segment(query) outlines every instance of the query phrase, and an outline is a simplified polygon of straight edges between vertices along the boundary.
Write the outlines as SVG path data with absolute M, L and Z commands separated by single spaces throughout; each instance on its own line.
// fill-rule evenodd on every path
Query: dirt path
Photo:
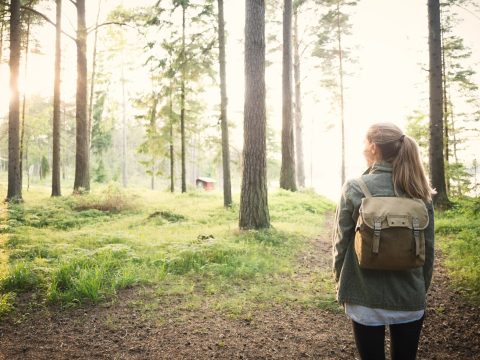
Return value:
M 350 330 L 350 324 L 343 314 L 317 309 L 305 309 L 295 306 L 282 306 L 256 311 L 247 317 L 234 319 L 223 316 L 207 307 L 202 310 L 190 310 L 178 306 L 182 300 L 174 299 L 167 305 L 154 309 L 145 317 L 145 311 L 133 304 L 150 300 L 154 293 L 148 289 L 135 288 L 121 292 L 115 302 L 94 307 L 80 308 L 72 310 L 23 308 L 21 321 L 7 320 L 0 324 L 0 359 L 300 359 L 304 358 L 321 359 L 355 359 L 355 349 Z M 434 281 L 429 297 L 427 315 L 419 352 L 419 359 L 480 359 L 480 308 L 469 305 L 448 288 L 448 278 L 437 261 Z M 315 251 L 298 258 L 303 270 L 312 269 L 316 266 L 329 267 L 331 250 L 329 233 L 325 233 L 313 241 Z

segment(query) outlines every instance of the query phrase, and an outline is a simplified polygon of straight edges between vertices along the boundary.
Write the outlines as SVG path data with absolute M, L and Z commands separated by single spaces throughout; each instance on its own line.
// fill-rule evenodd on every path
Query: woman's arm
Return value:
M 340 201 L 337 207 L 334 224 L 333 245 L 333 269 L 336 283 L 338 282 L 349 242 L 354 238 L 355 228 L 355 222 L 353 218 L 354 210 L 354 206 L 350 196 L 349 195 L 352 189 L 351 182 L 347 181 L 343 187 Z
M 434 210 L 432 204 L 428 204 L 427 207 L 429 219 L 429 224 L 425 231 L 425 262 L 423 266 L 423 270 L 425 285 L 425 291 L 427 292 L 429 287 L 431 283 L 433 271 L 434 257 L 434 236 L 435 238 L 434 229 Z

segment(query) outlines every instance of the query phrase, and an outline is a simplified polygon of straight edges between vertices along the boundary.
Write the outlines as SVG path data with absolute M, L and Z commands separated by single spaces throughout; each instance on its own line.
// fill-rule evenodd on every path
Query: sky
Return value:
M 409 0 L 396 1 L 374 0 L 361 0 L 354 10 L 351 19 L 353 35 L 345 39 L 345 43 L 353 48 L 357 62 L 349 69 L 352 74 L 345 79 L 345 109 L 347 178 L 360 176 L 366 166 L 361 154 L 364 135 L 369 125 L 374 122 L 389 121 L 404 127 L 406 118 L 416 110 L 428 111 L 428 73 L 425 68 L 428 63 L 427 1 Z M 319 84 L 319 71 L 307 55 L 302 58 L 304 81 L 303 95 L 305 167 L 308 185 L 334 200 L 340 192 L 340 129 L 338 115 L 327 94 Z M 227 36 L 227 73 L 230 120 L 238 125 L 231 136 L 232 143 L 238 147 L 242 146 L 243 99 L 244 95 L 243 61 L 244 1 L 236 0 L 225 0 L 225 15 Z M 26 93 L 52 93 L 54 41 L 54 28 L 48 25 L 37 31 L 42 44 L 42 55 L 31 54 Z M 267 70 L 267 107 L 269 111 L 269 124 L 279 132 L 281 127 L 281 56 Z M 472 59 L 478 64 L 480 60 L 480 43 L 477 38 L 480 31 L 480 18 L 461 9 L 457 9 L 464 20 L 458 27 L 458 32 L 472 50 Z M 64 38 L 64 50 L 67 54 L 65 61 L 71 64 L 70 71 L 64 74 L 63 92 L 73 97 L 75 86 L 75 51 L 72 41 Z M 152 0 L 123 1 L 117 0 L 103 0 L 102 18 L 106 16 L 109 10 L 122 3 L 128 7 L 150 4 Z M 64 5 L 66 16 L 64 23 L 67 31 L 72 32 L 76 20 L 73 8 L 67 0 Z M 0 85 L 3 90 L 8 83 L 8 67 L 4 63 L 0 68 Z M 0 114 L 5 114 L 9 105 L 3 91 L 0 100 Z M 93 24 L 95 20 L 96 6 L 87 8 L 88 23 Z M 464 155 L 470 157 L 480 152 L 480 144 Z M 308 14 L 303 14 L 301 20 L 316 21 Z M 52 8 L 48 15 L 53 19 L 54 15 Z M 129 74 L 137 79 L 142 78 L 134 74 Z M 479 73 L 476 82 L 480 84 Z M 98 3 L 90 0 L 87 4 Z

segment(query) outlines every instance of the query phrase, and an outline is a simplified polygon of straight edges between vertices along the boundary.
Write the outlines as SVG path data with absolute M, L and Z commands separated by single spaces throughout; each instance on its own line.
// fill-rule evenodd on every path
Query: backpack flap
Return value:
M 373 197 L 369 198 L 363 198 L 360 210 L 360 215 L 366 225 L 373 229 L 375 226 L 375 220 L 381 218 L 381 229 L 393 227 L 407 227 L 413 230 L 414 226 L 413 218 L 419 220 L 415 225 L 416 230 L 424 230 L 428 225 L 429 221 L 427 209 L 423 201 L 419 199 L 404 198 L 396 197 Z
M 423 230 L 428 226 L 429 221 L 427 209 L 423 201 L 418 199 L 395 197 L 367 197 L 362 199 L 356 229 L 355 247 L 360 266 L 373 269 L 386 269 L 399 270 L 418 266 L 423 263 L 425 247 Z M 412 240 L 408 246 L 407 238 Z M 409 252 L 414 258 L 410 258 Z

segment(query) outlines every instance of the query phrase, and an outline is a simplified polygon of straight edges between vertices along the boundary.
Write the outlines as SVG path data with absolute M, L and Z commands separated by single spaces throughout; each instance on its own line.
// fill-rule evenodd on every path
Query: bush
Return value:
M 127 247 L 118 245 L 116 246 L 108 246 L 92 253 L 65 260 L 54 270 L 47 294 L 48 300 L 54 302 L 58 301 L 65 304 L 74 303 L 79 303 L 87 301 L 98 302 L 106 298 L 115 294 L 117 289 L 136 282 L 136 277 L 125 269 L 133 270 L 126 265 L 132 258 Z
M 478 207 L 480 202 L 479 199 L 472 199 L 464 198 L 455 200 L 453 208 L 438 215 L 438 221 L 436 221 L 436 233 L 440 235 L 440 246 L 446 257 L 446 265 L 451 275 L 452 281 L 456 288 L 472 300 L 480 303 L 480 243 L 478 240 L 480 237 L 480 221 Z
M 114 183 L 108 185 L 107 189 L 101 194 L 91 194 L 78 196 L 74 205 L 74 209 L 78 211 L 91 210 L 98 210 L 104 212 L 115 213 L 119 213 L 123 211 L 135 209 L 136 205 L 132 197 L 129 196 Z
M 39 275 L 35 270 L 31 263 L 19 262 L 15 262 L 9 266 L 8 270 L 4 277 L 0 281 L 0 289 L 4 291 L 25 292 L 33 290 L 39 287 L 42 281 L 41 277 Z

